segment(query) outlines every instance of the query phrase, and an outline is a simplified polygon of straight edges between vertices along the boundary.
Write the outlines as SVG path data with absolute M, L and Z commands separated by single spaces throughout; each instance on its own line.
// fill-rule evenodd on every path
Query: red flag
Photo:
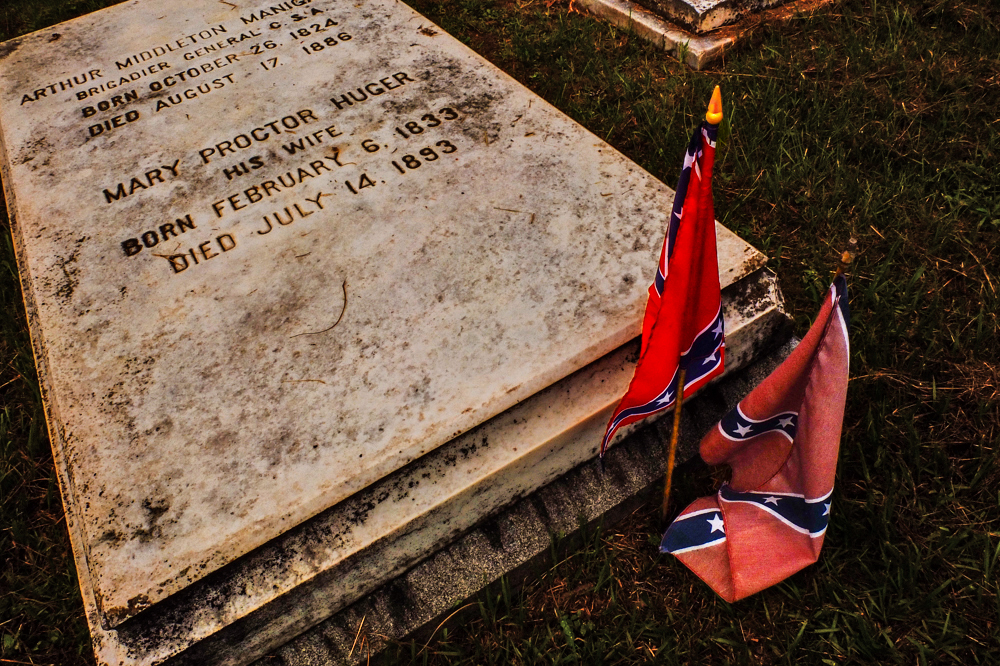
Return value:
M 721 98 L 717 87 L 709 114 L 716 122 L 703 121 L 692 137 L 686 153 L 660 258 L 657 274 L 650 288 L 644 317 L 640 357 L 628 390 L 611 418 L 601 445 L 601 457 L 619 428 L 674 405 L 681 367 L 685 369 L 684 393 L 687 397 L 724 370 L 724 330 L 722 313 L 711 180 L 719 121 L 721 117 Z
M 732 481 L 722 486 L 716 496 L 700 498 L 683 511 L 667 530 L 660 551 L 674 554 L 729 603 L 767 588 L 818 560 L 828 522 L 848 383 L 849 342 L 848 337 L 849 313 L 846 279 L 841 275 L 836 278 L 813 326 L 789 357 L 711 430 L 701 442 L 701 455 L 708 464 L 728 463 L 732 468 Z

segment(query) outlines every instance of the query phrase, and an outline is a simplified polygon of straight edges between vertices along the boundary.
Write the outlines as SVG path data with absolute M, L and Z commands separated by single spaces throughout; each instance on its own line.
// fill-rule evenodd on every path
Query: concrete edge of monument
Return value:
M 639 427 L 608 452 L 603 475 L 593 462 L 586 462 L 485 520 L 450 545 L 356 603 L 269 653 L 281 666 L 324 666 L 328 664 L 357 664 L 377 655 L 389 641 L 411 638 L 427 643 L 435 632 L 479 611 L 474 607 L 462 609 L 459 603 L 491 590 L 503 575 L 512 586 L 519 586 L 528 574 L 550 564 L 553 534 L 571 540 L 600 525 L 607 527 L 625 518 L 648 501 L 658 502 L 664 470 L 663 442 L 669 437 L 673 419 L 665 418 Z M 706 390 L 683 408 L 679 455 L 684 460 L 695 457 L 699 441 L 711 426 L 782 362 L 800 341 L 777 334 L 760 357 Z M 264 658 L 254 666 L 274 665 L 275 660 Z M 359 650 L 363 639 L 367 639 L 366 650 Z M 226 647 L 237 650 L 240 644 L 232 643 Z
M 104 629 L 94 617 L 89 618 L 100 664 L 245 664 L 331 618 L 440 551 L 483 520 L 593 459 L 608 417 L 630 381 L 638 346 L 635 340 L 546 389 L 165 600 L 141 612 L 113 629 Z M 789 329 L 776 279 L 762 267 L 722 291 L 727 333 L 727 373 L 721 381 L 748 365 Z M 601 510 L 582 501 L 577 511 L 592 520 L 628 498 L 623 497 Z M 467 561 L 471 576 L 497 577 L 487 564 Z M 438 613 L 432 607 L 419 613 Z M 546 527 L 534 530 L 544 536 Z M 536 550 L 545 551 L 547 541 Z
M 709 32 L 702 33 L 690 32 L 688 28 L 661 16 L 631 0 L 576 0 L 580 5 L 593 15 L 624 29 L 634 31 L 636 35 L 663 49 L 695 70 L 701 70 L 719 59 L 732 48 L 760 22 L 777 22 L 784 21 L 799 15 L 812 13 L 830 4 L 833 0 L 798 0 L 745 15 L 737 23 L 706 28 Z M 693 16 L 697 13 L 689 7 Z

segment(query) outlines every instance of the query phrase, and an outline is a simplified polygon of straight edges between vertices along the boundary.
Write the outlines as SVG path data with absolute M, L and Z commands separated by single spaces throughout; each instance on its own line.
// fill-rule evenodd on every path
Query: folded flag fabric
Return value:
M 685 369 L 684 394 L 688 396 L 724 370 L 724 328 L 722 316 L 712 189 L 711 183 L 718 126 L 705 120 L 692 136 L 686 153 L 655 278 L 650 288 L 644 317 L 640 356 L 630 386 L 611 418 L 601 445 L 601 457 L 619 428 L 670 407 L 675 403 L 681 367 Z M 721 99 L 717 89 L 712 101 L 719 110 L 717 116 L 721 121 Z
M 730 464 L 733 478 L 715 496 L 699 498 L 683 511 L 665 532 L 660 551 L 673 554 L 725 599 L 730 602 L 747 597 L 782 580 L 818 560 L 829 518 L 849 374 L 849 315 L 847 285 L 843 275 L 837 275 L 813 326 L 789 357 L 711 430 L 699 445 L 702 458 L 709 464 Z

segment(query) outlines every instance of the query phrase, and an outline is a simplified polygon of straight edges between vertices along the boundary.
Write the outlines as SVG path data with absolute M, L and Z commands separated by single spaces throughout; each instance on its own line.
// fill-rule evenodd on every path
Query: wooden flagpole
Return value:
M 665 476 L 665 485 L 661 509 L 661 519 L 666 519 L 672 482 L 672 475 L 675 464 L 676 451 L 679 437 L 681 418 L 681 409 L 683 401 L 683 395 L 686 369 L 682 368 L 680 370 L 676 400 L 674 408 L 674 416 L 673 429 L 668 448 L 666 469 Z

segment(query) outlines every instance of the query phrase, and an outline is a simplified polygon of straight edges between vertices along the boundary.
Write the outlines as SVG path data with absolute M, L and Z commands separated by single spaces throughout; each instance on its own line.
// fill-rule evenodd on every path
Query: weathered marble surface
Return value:
M 636 334 L 671 195 L 668 188 L 401 3 L 378 0 L 357 5 L 329 0 L 286 0 L 280 3 L 136 0 L 0 45 L 0 130 L 3 176 L 55 455 L 88 615 L 94 630 L 108 630 L 620 346 Z M 720 227 L 724 285 L 760 266 L 760 254 Z
M 148 664 L 240 666 L 338 612 L 439 549 L 483 519 L 594 457 L 607 421 L 632 377 L 638 344 L 634 340 L 289 531 L 165 601 L 110 630 L 95 630 L 99 658 L 108 663 Z M 722 292 L 727 336 L 727 378 L 771 348 L 787 324 L 775 278 L 762 268 Z M 644 484 L 622 483 L 610 499 L 607 491 L 559 511 L 572 524 L 579 513 L 591 519 L 629 497 L 661 474 L 662 441 L 658 454 L 646 459 L 628 476 L 646 478 Z M 698 437 L 722 415 L 712 398 L 703 407 L 697 394 L 688 404 L 687 413 L 698 421 L 693 429 L 688 422 L 682 459 L 692 456 Z M 430 602 L 427 608 L 390 609 L 397 613 L 418 616 L 457 600 L 454 596 Z M 469 559 L 464 567 L 481 567 L 480 575 L 496 576 L 496 567 Z M 548 537 L 544 527 L 520 536 L 534 543 Z M 655 420 L 648 419 L 615 438 L 614 447 L 628 439 L 628 433 Z M 718 383 L 723 392 L 730 383 Z

